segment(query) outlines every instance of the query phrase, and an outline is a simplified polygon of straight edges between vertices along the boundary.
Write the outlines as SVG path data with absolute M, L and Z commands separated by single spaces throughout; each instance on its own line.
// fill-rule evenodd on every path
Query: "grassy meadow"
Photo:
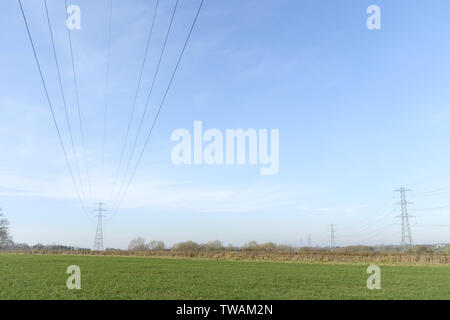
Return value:
M 450 299 L 450 267 L 443 265 L 381 265 L 381 290 L 367 290 L 365 281 L 369 276 L 366 272 L 367 265 L 343 264 L 267 262 L 143 257 L 85 256 L 51 255 L 0 254 L 0 299 Z M 69 265 L 78 265 L 81 270 L 81 290 L 68 290 L 65 284 L 70 275 L 65 272 Z

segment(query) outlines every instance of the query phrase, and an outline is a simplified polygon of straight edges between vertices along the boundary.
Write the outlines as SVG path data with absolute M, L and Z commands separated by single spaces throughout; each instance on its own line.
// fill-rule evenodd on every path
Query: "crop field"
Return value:
M 0 254 L 0 299 L 450 299 L 450 267 L 439 265 L 397 265 L 381 266 L 381 290 L 368 290 L 365 282 L 369 276 L 366 272 L 367 265 L 336 264 L 264 262 L 136 257 L 37 255 L 18 255 Z M 69 290 L 65 284 L 70 274 L 66 274 L 67 266 L 78 265 L 81 271 L 81 290 Z

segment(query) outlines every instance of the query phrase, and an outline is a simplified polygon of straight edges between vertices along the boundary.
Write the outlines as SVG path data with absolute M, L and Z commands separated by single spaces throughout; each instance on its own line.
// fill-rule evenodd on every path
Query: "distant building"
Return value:
M 437 249 L 446 248 L 449 246 L 446 244 L 436 244 L 435 247 Z

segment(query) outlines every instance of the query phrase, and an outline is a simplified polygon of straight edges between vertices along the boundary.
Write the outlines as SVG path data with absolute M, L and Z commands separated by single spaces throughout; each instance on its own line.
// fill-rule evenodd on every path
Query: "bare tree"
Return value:
M 9 222 L 5 217 L 3 213 L 1 207 L 0 209 L 0 247 L 5 245 L 8 244 L 9 236 L 9 231 L 8 226 L 9 228 Z
M 223 244 L 221 241 L 217 240 L 213 241 L 211 241 L 207 243 L 202 245 L 203 249 L 209 251 L 214 251 L 223 250 L 224 248 Z
M 151 250 L 160 251 L 165 249 L 165 245 L 163 241 L 157 241 L 153 240 L 147 243 L 145 239 L 141 237 L 138 237 L 131 240 L 128 247 L 128 250 L 135 251 L 144 251 Z
M 148 249 L 148 247 L 144 238 L 140 237 L 138 237 L 136 238 L 131 240 L 128 247 L 128 250 L 141 251 L 149 250 Z
M 147 248 L 148 246 L 149 250 L 153 250 L 158 251 L 163 250 L 165 249 L 165 245 L 163 241 L 159 241 L 151 240 L 147 245 Z

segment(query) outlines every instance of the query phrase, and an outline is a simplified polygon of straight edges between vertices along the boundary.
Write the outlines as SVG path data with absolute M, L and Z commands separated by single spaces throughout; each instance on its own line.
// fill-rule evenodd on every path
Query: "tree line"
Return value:
M 284 244 L 277 244 L 272 242 L 258 243 L 255 241 L 251 241 L 241 246 L 235 246 L 231 244 L 225 245 L 221 241 L 217 240 L 204 243 L 199 243 L 192 241 L 179 242 L 168 248 L 163 241 L 152 241 L 146 242 L 145 238 L 139 237 L 130 241 L 128 248 L 129 251 L 182 251 L 197 252 L 220 251 L 273 252 L 293 252 L 330 251 L 330 248 L 324 247 L 296 247 Z M 365 253 L 388 252 L 400 252 L 404 251 L 404 247 L 393 245 L 365 246 L 364 245 L 356 245 L 352 246 L 338 247 L 333 250 L 339 253 Z M 431 245 L 417 245 L 408 251 L 419 253 L 430 253 L 438 251 Z M 450 247 L 446 250 L 450 252 Z
M 331 248 L 307 247 L 297 248 L 293 246 L 284 244 L 277 244 L 272 242 L 258 243 L 255 241 L 251 241 L 241 246 L 235 246 L 231 244 L 225 245 L 219 240 L 210 241 L 205 243 L 199 243 L 192 241 L 179 242 L 170 247 L 166 246 L 164 242 L 153 240 L 147 242 L 143 237 L 137 237 L 130 241 L 128 247 L 128 251 L 155 251 L 198 252 L 230 251 L 263 252 L 293 252 L 324 251 L 329 251 Z M 44 245 L 39 243 L 35 245 L 29 245 L 25 243 L 15 243 L 10 236 L 9 231 L 9 223 L 0 207 L 0 250 L 21 250 L 42 251 L 46 250 L 67 251 L 90 251 L 90 249 L 56 244 Z M 355 246 L 338 247 L 334 249 L 336 252 L 353 253 L 397 252 L 404 251 L 402 247 L 393 245 L 383 246 L 371 246 L 357 245 Z M 438 251 L 442 252 L 445 251 L 450 252 L 450 247 L 443 250 L 436 250 L 432 245 L 417 245 L 408 251 L 419 253 L 430 253 Z M 109 248 L 108 250 L 124 251 L 124 250 Z
M 225 245 L 219 240 L 210 241 L 205 243 L 199 243 L 192 241 L 188 241 L 176 243 L 171 247 L 167 247 L 163 241 L 155 241 L 155 240 L 147 242 L 143 237 L 139 237 L 130 241 L 128 248 L 131 251 L 159 251 L 163 250 L 180 251 L 235 251 L 239 250 L 248 251 L 296 251 L 297 249 L 292 246 L 286 245 L 280 245 L 270 242 L 259 244 L 254 241 L 252 241 L 240 247 L 231 244 Z

